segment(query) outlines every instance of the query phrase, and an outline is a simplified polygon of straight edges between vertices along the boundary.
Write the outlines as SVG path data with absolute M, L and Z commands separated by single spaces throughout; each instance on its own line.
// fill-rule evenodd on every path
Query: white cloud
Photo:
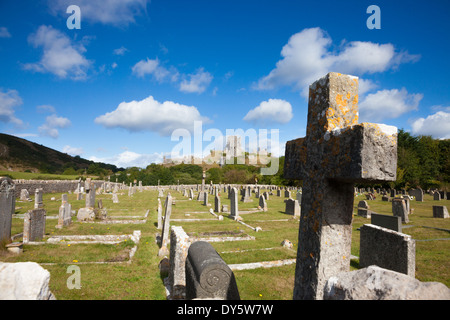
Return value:
M 144 77 L 148 74 L 153 75 L 157 81 L 161 82 L 167 78 L 171 81 L 176 81 L 178 77 L 178 72 L 172 68 L 171 71 L 160 65 L 159 59 L 157 58 L 153 60 L 148 58 L 146 60 L 142 60 L 135 64 L 132 68 L 132 73 L 139 77 Z
M 189 80 L 185 79 L 180 83 L 180 91 L 184 92 L 193 93 L 202 93 L 211 82 L 213 78 L 213 77 L 209 72 L 205 72 L 203 68 L 199 68 L 196 72 L 197 73 L 191 74 L 189 76 Z
M 146 11 L 147 4 L 150 0 L 105 0 L 101 1 L 83 0 L 48 0 L 48 6 L 53 14 L 62 14 L 66 19 L 67 17 L 66 10 L 69 5 L 77 5 L 80 7 L 82 24 L 85 18 L 89 22 L 107 24 L 115 26 L 124 26 L 135 22 L 135 17 L 147 12 Z
M 87 76 L 86 71 L 92 63 L 84 57 L 83 54 L 86 50 L 82 44 L 73 44 L 71 40 L 63 33 L 50 26 L 41 25 L 36 33 L 30 35 L 28 39 L 29 43 L 36 47 L 42 47 L 43 51 L 43 55 L 40 61 L 36 63 L 29 63 L 24 65 L 25 69 L 43 73 L 48 72 L 56 75 L 61 78 L 66 78 L 68 77 L 74 80 L 84 80 Z
M 0 27 L 0 38 L 10 38 L 11 36 L 11 35 L 7 29 L 6 27 Z
M 180 128 L 184 128 L 192 131 L 194 125 L 194 121 L 209 121 L 209 119 L 200 115 L 196 107 L 183 105 L 170 101 L 166 101 L 162 103 L 158 102 L 151 96 L 140 101 L 122 102 L 118 106 L 114 111 L 107 113 L 96 118 L 95 122 L 109 128 L 115 128 L 117 127 L 125 129 L 131 132 L 144 131 L 158 132 L 162 136 L 170 136 L 175 129 Z
M 122 46 L 121 47 L 113 50 L 113 52 L 115 55 L 119 55 L 123 56 L 127 51 L 129 51 L 128 49 Z
M 372 122 L 387 119 L 396 118 L 405 113 L 413 110 L 417 110 L 420 101 L 424 96 L 421 94 L 409 94 L 405 88 L 400 89 L 402 90 L 395 89 L 389 90 L 381 90 L 372 94 L 368 94 L 364 100 L 359 103 L 360 123 L 365 121 Z
M 58 117 L 55 113 L 51 115 L 46 117 L 46 121 L 42 126 L 38 127 L 38 130 L 40 134 L 44 136 L 48 136 L 56 139 L 59 135 L 59 133 L 58 129 L 66 128 L 71 125 L 70 119 L 62 117 Z
M 54 107 L 50 105 L 40 105 L 36 107 L 37 111 L 40 113 L 44 113 L 48 112 L 51 113 L 55 113 L 55 111 L 56 111 Z
M 152 163 L 161 163 L 163 159 L 163 155 L 158 153 L 148 154 L 140 154 L 135 152 L 129 151 L 125 151 L 119 154 L 109 157 L 105 157 L 101 158 L 93 156 L 88 159 L 95 162 L 99 162 L 106 163 L 116 165 L 117 167 L 121 167 L 125 168 L 130 167 L 137 167 L 144 168 Z
M 84 153 L 84 152 L 83 148 L 77 147 L 72 147 L 68 145 L 66 145 L 65 147 L 64 145 L 62 152 L 66 153 L 73 156 L 78 156 Z
M 396 53 L 394 46 L 390 44 L 380 44 L 369 42 L 356 41 L 342 44 L 338 52 L 330 50 L 333 41 L 321 28 L 310 28 L 302 31 L 291 36 L 287 43 L 282 49 L 281 53 L 282 59 L 277 62 L 275 68 L 266 76 L 260 79 L 253 87 L 258 90 L 273 89 L 282 86 L 291 86 L 300 91 L 303 96 L 307 97 L 309 85 L 329 72 L 337 72 L 351 74 L 359 76 L 377 72 L 381 72 L 397 67 L 400 63 L 418 61 L 419 55 L 410 55 L 406 52 Z
M 0 122 L 11 123 L 17 126 L 23 125 L 23 121 L 15 117 L 15 107 L 22 105 L 22 100 L 16 90 L 9 89 L 4 92 L 0 87 Z
M 418 135 L 430 135 L 435 138 L 446 139 L 450 139 L 450 112 L 439 111 L 434 114 L 430 115 L 426 118 L 420 118 L 414 121 L 411 126 L 413 134 Z
M 256 122 L 263 123 L 272 122 L 277 123 L 284 124 L 290 121 L 293 116 L 292 111 L 292 107 L 290 103 L 284 100 L 280 99 L 269 99 L 268 101 L 264 101 L 260 103 L 260 105 L 249 111 L 243 120 L 250 122 Z

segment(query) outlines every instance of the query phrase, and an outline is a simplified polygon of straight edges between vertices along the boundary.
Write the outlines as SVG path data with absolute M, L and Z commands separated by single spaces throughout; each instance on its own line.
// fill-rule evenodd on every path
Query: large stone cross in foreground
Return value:
M 303 189 L 294 290 L 293 299 L 322 299 L 324 285 L 330 277 L 344 271 L 350 271 L 351 228 L 354 196 L 354 183 L 365 182 L 390 181 L 396 180 L 397 153 L 397 128 L 389 126 L 367 123 L 358 124 L 358 78 L 337 73 L 330 73 L 312 84 L 309 89 L 308 118 L 306 137 L 286 142 L 284 177 L 290 179 L 303 179 Z

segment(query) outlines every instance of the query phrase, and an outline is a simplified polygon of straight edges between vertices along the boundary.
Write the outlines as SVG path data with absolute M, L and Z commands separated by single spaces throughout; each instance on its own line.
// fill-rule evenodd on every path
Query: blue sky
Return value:
M 63 152 L 124 167 L 161 162 L 163 154 L 170 154 L 182 141 L 171 136 L 177 128 L 191 133 L 195 122 L 202 125 L 201 148 L 183 149 L 185 155 L 199 150 L 207 153 L 211 145 L 206 133 L 226 135 L 227 130 L 253 130 L 261 135 L 256 144 L 262 147 L 266 128 L 274 142 L 271 149 L 274 154 L 284 154 L 284 142 L 306 135 L 307 89 L 310 84 L 331 71 L 359 76 L 360 82 L 360 122 L 383 123 L 405 129 L 415 135 L 431 135 L 436 138 L 450 138 L 449 38 L 450 23 L 448 17 L 450 4 L 447 0 L 439 1 L 252 1 L 111 0 L 103 1 L 79 0 L 26 1 L 2 0 L 0 4 L 0 122 L 1 132 L 18 136 Z M 68 29 L 67 20 L 72 14 L 66 12 L 69 5 L 78 5 L 81 13 L 81 29 Z M 380 29 L 368 29 L 366 22 L 371 15 L 365 11 L 373 3 L 380 8 Z

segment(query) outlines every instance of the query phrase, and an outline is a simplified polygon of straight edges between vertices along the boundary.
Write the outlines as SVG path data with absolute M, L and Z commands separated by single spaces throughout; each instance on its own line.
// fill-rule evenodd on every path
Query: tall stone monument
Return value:
M 284 174 L 286 179 L 303 179 L 299 235 L 293 299 L 322 299 L 324 286 L 329 277 L 349 270 L 351 242 L 351 229 L 354 195 L 354 183 L 395 181 L 397 161 L 397 128 L 389 126 L 366 123 L 358 124 L 358 78 L 351 76 L 332 72 L 312 84 L 309 88 L 308 116 L 306 137 L 286 142 Z

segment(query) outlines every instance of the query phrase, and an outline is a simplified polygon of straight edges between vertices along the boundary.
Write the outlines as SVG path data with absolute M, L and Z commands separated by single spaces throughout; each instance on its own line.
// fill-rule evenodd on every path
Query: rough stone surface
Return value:
M 77 215 L 77 219 L 79 222 L 83 222 L 94 221 L 95 219 L 95 212 L 93 208 L 80 208 L 78 211 Z
M 342 273 L 332 277 L 327 281 L 324 293 L 324 300 L 450 300 L 450 289 L 443 284 L 438 282 L 421 282 L 413 277 L 408 276 L 394 271 L 384 269 L 377 266 L 371 266 L 355 271 Z
M 406 274 L 413 277 L 415 276 L 415 242 L 410 235 L 405 234 L 371 224 L 365 224 L 360 229 L 360 259 L 359 261 L 360 267 L 367 267 L 371 265 L 376 265 L 383 268 Z
M 169 283 L 171 287 L 171 299 L 185 299 L 185 288 L 186 284 L 185 275 L 185 267 L 186 259 L 188 251 L 190 244 L 189 236 L 185 232 L 182 227 L 176 226 L 171 226 L 170 245 L 170 258 L 169 279 Z
M 329 277 L 350 269 L 351 228 L 354 196 L 354 183 L 385 181 L 396 181 L 397 145 L 396 127 L 366 123 L 358 124 L 358 78 L 331 72 L 311 85 L 309 93 L 308 118 L 306 137 L 286 142 L 284 177 L 290 179 L 303 179 L 301 211 L 294 292 L 294 299 L 321 299 L 325 282 Z
M 15 211 L 15 185 L 12 180 L 8 177 L 1 177 L 0 180 L 0 241 L 5 241 L 3 242 L 9 243 L 11 239 L 11 231 L 12 215 Z
M 240 298 L 233 271 L 229 267 L 215 250 L 208 242 L 202 241 L 198 241 L 191 244 L 186 261 L 185 271 L 186 273 L 186 299 L 212 299 L 239 300 Z
M 54 296 L 51 292 L 49 288 L 50 273 L 38 264 L 33 262 L 5 263 L 0 262 L 0 300 L 55 300 Z

